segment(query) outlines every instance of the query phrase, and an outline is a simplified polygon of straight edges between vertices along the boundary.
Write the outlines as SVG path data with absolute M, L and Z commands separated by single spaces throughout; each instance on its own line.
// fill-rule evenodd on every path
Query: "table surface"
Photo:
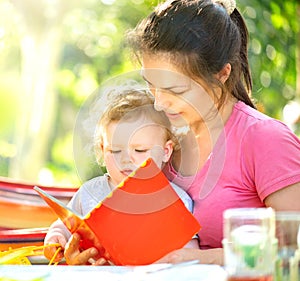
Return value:
M 226 281 L 226 272 L 222 267 L 215 265 L 205 265 L 189 263 L 185 263 L 178 266 L 167 264 L 156 264 L 145 266 L 125 267 L 127 266 L 54 266 L 40 265 L 22 266 L 12 265 L 0 266 L 0 280 L 36 281 L 69 280 L 83 280 L 128 281 L 158 281 L 162 280 L 183 281 L 212 281 Z

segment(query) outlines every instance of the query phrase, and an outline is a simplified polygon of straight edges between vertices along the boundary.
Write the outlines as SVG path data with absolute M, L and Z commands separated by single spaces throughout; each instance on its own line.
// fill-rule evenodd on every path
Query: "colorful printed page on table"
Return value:
M 122 182 L 117 187 L 113 192 L 85 217 L 81 216 L 36 186 L 35 189 L 65 224 L 72 233 L 77 232 L 82 236 L 82 245 L 84 249 L 88 248 L 92 246 L 97 247 L 103 257 L 117 265 L 146 265 L 154 262 L 173 250 L 181 248 L 199 231 L 200 227 L 198 222 L 194 217 L 186 208 L 184 204 L 178 196 L 163 173 L 157 166 L 154 161 L 150 158 L 140 165 L 138 169 L 131 174 Z

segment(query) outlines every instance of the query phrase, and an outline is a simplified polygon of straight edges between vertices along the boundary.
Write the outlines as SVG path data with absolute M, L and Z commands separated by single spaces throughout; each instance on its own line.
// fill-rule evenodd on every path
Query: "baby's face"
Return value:
M 103 154 L 105 163 L 107 170 L 111 177 L 112 182 L 115 186 L 118 184 L 141 164 L 145 160 L 150 157 L 154 160 L 158 167 L 162 167 L 163 162 L 168 161 L 172 150 L 172 145 L 170 141 L 167 142 L 166 137 L 165 129 L 160 126 L 153 123 L 145 122 L 145 120 L 137 120 L 133 122 L 113 122 L 109 124 L 103 137 Z

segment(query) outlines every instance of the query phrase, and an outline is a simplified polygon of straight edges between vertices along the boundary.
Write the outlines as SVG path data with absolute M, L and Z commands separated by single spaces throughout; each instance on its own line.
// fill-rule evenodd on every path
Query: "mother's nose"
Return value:
M 169 107 L 170 105 L 170 101 L 164 92 L 159 89 L 156 89 L 154 93 L 154 97 L 155 99 L 154 104 L 154 108 L 158 111 L 162 111 Z

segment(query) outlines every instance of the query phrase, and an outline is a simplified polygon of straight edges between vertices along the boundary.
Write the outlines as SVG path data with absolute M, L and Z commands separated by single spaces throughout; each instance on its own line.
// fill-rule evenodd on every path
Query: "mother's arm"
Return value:
M 223 265 L 223 249 L 221 248 L 217 248 L 213 249 L 203 250 L 188 248 L 184 248 L 177 250 L 173 251 L 162 258 L 155 263 L 178 263 L 186 261 L 195 260 L 199 260 L 199 263 L 204 264 L 212 264 Z
M 290 185 L 271 194 L 265 199 L 265 204 L 267 207 L 271 207 L 276 211 L 300 211 L 300 182 L 298 182 L 298 183 Z
M 176 250 L 168 254 L 161 259 L 156 262 L 161 263 L 177 263 L 185 261 L 198 259 L 200 263 L 207 264 L 216 264 L 223 265 L 223 249 L 219 248 L 206 250 L 192 249 L 184 248 L 182 249 Z M 295 184 L 288 186 L 269 195 L 265 200 L 265 204 L 267 207 L 271 207 L 277 211 L 300 211 L 300 182 Z

